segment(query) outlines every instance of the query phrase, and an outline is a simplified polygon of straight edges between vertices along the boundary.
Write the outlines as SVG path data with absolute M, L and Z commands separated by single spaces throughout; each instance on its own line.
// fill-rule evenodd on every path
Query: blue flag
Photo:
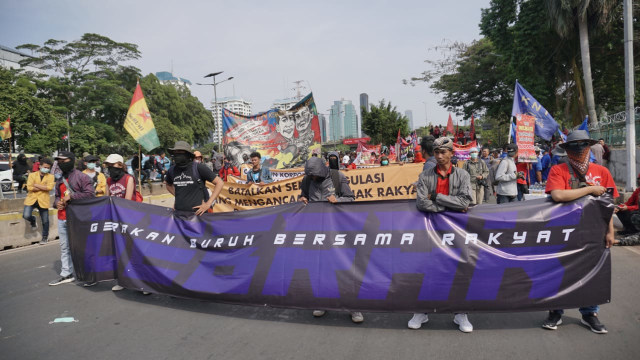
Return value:
M 585 130 L 589 136 L 588 119 L 588 115 L 587 115 L 580 126 L 579 125 L 578 130 Z
M 536 126 L 535 127 L 535 135 L 549 141 L 559 128 L 558 124 L 543 106 L 516 81 L 513 104 L 512 111 L 512 116 L 516 116 L 519 114 L 527 114 L 535 117 Z

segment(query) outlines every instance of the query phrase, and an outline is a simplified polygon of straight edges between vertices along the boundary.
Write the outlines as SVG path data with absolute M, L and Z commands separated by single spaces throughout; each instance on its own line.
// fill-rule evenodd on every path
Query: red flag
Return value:
M 473 114 L 471 118 L 470 131 L 470 140 L 475 140 L 475 127 L 474 122 L 474 118 Z
M 459 133 L 458 124 L 456 124 L 456 127 L 454 135 L 454 143 L 457 143 L 458 141 L 458 137 Z
M 69 135 L 64 135 L 64 137 L 63 135 L 61 139 L 63 140 L 67 140 L 68 136 Z
M 453 127 L 453 124 L 451 114 L 449 114 L 448 121 L 446 129 L 446 134 L 451 133 L 455 135 Z

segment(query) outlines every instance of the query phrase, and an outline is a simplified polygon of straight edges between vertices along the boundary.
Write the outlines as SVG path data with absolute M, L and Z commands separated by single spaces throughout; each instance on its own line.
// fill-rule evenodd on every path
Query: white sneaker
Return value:
M 125 288 L 119 285 L 115 285 L 112 287 L 112 291 L 120 291 L 124 289 Z
M 352 322 L 357 323 L 362 323 L 364 320 L 363 314 L 360 312 L 351 312 L 351 316 Z
M 320 317 L 325 315 L 326 311 L 324 310 L 314 310 L 313 312 L 313 316 L 316 317 Z
M 423 323 L 429 322 L 428 321 L 428 315 L 423 313 L 414 313 L 413 317 L 409 320 L 408 325 L 409 329 L 420 329 Z
M 466 313 L 464 314 L 455 314 L 453 322 L 458 325 L 459 325 L 459 330 L 465 333 L 469 333 L 473 331 L 473 327 L 471 323 L 469 321 Z

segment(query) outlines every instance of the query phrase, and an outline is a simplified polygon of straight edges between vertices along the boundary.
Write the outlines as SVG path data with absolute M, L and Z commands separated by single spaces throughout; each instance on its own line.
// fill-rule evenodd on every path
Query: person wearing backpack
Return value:
M 322 159 L 317 157 L 312 157 L 305 163 L 305 173 L 301 185 L 301 195 L 300 200 L 306 204 L 309 202 L 327 201 L 334 204 L 341 202 L 352 202 L 356 198 L 353 192 L 350 188 L 346 176 L 339 171 L 339 158 L 337 152 L 330 152 L 328 158 L 330 167 L 328 169 Z M 350 312 L 353 323 L 360 323 L 365 321 L 361 312 Z M 313 317 L 319 317 L 325 315 L 326 310 L 313 310 Z
M 99 167 L 98 162 L 98 158 L 93 155 L 89 155 L 84 158 L 87 168 L 82 172 L 91 178 L 93 187 L 94 187 L 96 196 L 98 197 L 106 195 L 106 186 L 107 180 L 105 175 L 97 171 Z
M 195 156 L 191 149 L 191 147 L 186 141 L 177 141 L 172 149 L 169 150 L 173 157 L 175 165 L 170 168 L 166 177 L 167 189 L 175 198 L 174 210 L 178 213 L 200 216 L 209 210 L 222 190 L 224 183 L 219 177 L 204 164 L 193 162 Z M 205 184 L 206 181 L 212 182 L 215 187 L 210 196 Z

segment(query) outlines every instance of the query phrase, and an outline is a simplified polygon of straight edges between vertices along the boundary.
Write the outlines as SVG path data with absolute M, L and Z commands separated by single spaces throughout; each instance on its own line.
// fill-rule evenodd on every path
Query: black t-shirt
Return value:
M 204 185 L 199 185 L 197 180 L 193 175 L 193 164 L 189 163 L 185 168 L 179 168 L 173 165 L 166 178 L 167 184 L 174 186 L 175 192 L 175 210 L 196 212 L 193 207 L 201 205 L 204 200 L 204 193 L 203 189 Z M 217 175 L 204 164 L 198 163 L 197 167 L 202 184 L 206 181 L 213 181 Z

